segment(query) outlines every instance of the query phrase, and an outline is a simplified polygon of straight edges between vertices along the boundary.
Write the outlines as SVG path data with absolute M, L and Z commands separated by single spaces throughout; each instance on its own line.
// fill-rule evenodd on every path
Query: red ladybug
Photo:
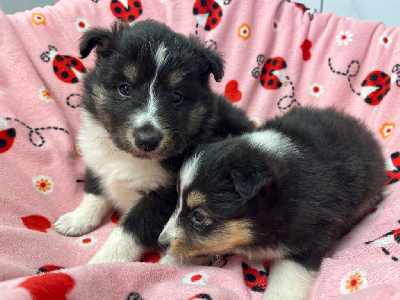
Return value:
M 80 60 L 74 57 L 67 55 L 63 55 L 56 53 L 52 52 L 54 53 L 50 53 L 50 57 L 53 57 L 52 62 L 54 74 L 62 81 L 66 83 L 78 83 L 80 79 L 83 75 L 83 73 L 86 73 L 86 69 L 83 64 Z
M 365 102 L 371 105 L 376 105 L 380 104 L 383 98 L 387 95 L 390 90 L 391 86 L 391 77 L 385 73 L 381 71 L 376 70 L 368 74 L 368 75 L 362 83 L 361 85 L 362 87 L 361 94 L 363 97 Z
M 45 265 L 41 267 L 40 267 L 37 272 L 37 275 L 45 273 L 59 270 L 63 269 L 65 268 L 60 266 L 54 265 Z
M 288 66 L 285 61 L 282 57 L 275 57 L 273 58 L 269 58 L 264 65 L 261 72 L 260 78 L 260 82 L 262 86 L 266 89 L 278 89 L 282 86 L 282 82 L 285 77 L 285 73 L 284 69 Z
M 387 185 L 392 184 L 398 182 L 400 179 L 400 153 L 398 152 L 396 152 L 391 154 L 391 158 L 390 162 L 391 168 L 385 172 L 388 176 L 388 179 L 386 183 L 384 184 Z
M 116 18 L 121 19 L 128 23 L 132 22 L 138 19 L 139 18 L 143 11 L 141 0 L 111 0 L 110 7 L 111 10 L 113 14 Z
M 395 242 L 400 245 L 400 228 L 396 229 L 392 230 L 376 239 L 371 241 L 366 242 L 365 244 L 374 244 L 380 247 L 381 247 L 382 251 L 387 255 L 391 255 L 390 251 L 387 248 L 383 247 Z M 397 261 L 400 259 L 397 257 L 393 256 L 391 257 L 393 261 Z
M 295 6 L 302 10 L 303 13 L 307 11 L 308 10 L 310 9 L 303 4 L 301 3 L 294 2 Z
M 258 292 L 264 292 L 266 288 L 267 284 L 267 276 L 269 276 L 269 264 L 265 262 L 263 265 L 264 269 L 261 271 L 251 267 L 244 262 L 242 262 L 243 273 L 246 285 L 247 285 L 250 290 Z
M 14 142 L 16 135 L 16 130 L 13 128 L 6 128 L 8 127 L 6 122 L 2 119 L 0 119 L 0 153 L 3 153 L 9 150 L 12 146 Z
M 202 300 L 200 299 L 212 300 L 211 296 L 209 294 L 201 293 L 202 294 L 198 294 L 188 299 L 191 300 Z
M 115 210 L 111 217 L 111 221 L 116 224 L 118 224 L 121 216 L 122 216 L 122 212 L 121 214 L 120 212 L 116 210 L 116 212 Z
M 195 15 L 198 22 L 207 32 L 217 27 L 221 20 L 223 14 L 222 9 L 222 3 L 218 3 L 218 0 L 196 0 L 193 7 L 193 14 Z

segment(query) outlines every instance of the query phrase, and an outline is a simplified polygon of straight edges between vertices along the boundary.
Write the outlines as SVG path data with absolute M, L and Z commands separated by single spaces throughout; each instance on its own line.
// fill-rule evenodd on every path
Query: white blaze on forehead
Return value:
M 181 188 L 180 193 L 182 196 L 182 191 L 193 182 L 197 173 L 198 167 L 201 161 L 204 152 L 200 152 L 189 159 L 183 166 L 180 172 L 180 188 Z
M 183 204 L 183 192 L 184 188 L 188 186 L 194 180 L 202 154 L 201 152 L 194 156 L 187 161 L 183 166 L 181 170 L 180 177 L 180 181 L 179 202 L 173 214 L 165 226 L 163 230 L 160 235 L 160 240 L 168 240 L 170 241 L 176 238 L 181 234 L 181 230 L 177 225 L 177 221 L 180 214 L 182 210 Z
M 294 143 L 289 138 L 282 134 L 276 131 L 272 130 L 265 130 L 263 131 L 255 132 L 243 135 L 245 136 L 243 137 L 249 141 L 250 145 L 261 150 L 275 155 L 279 157 L 283 157 L 289 154 L 293 154 L 300 155 L 300 152 Z
M 163 42 L 157 49 L 154 56 L 156 69 L 154 77 L 150 83 L 149 92 L 149 97 L 147 101 L 147 104 L 141 112 L 132 115 L 131 119 L 134 127 L 141 127 L 146 124 L 150 124 L 159 129 L 162 129 L 159 123 L 158 110 L 159 112 L 158 105 L 159 99 L 156 98 L 155 90 L 154 88 L 160 68 L 164 65 L 168 57 L 167 50 Z

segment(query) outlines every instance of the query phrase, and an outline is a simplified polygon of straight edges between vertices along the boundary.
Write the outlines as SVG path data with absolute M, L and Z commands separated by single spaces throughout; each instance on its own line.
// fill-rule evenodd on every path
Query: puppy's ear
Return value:
M 219 82 L 221 81 L 224 75 L 224 61 L 220 54 L 208 48 L 204 49 L 206 59 L 207 59 L 210 72 L 212 73 L 216 81 Z
M 80 46 L 79 46 L 81 58 L 84 58 L 88 56 L 92 50 L 96 47 L 98 55 L 105 57 L 109 56 L 112 50 L 111 46 L 113 43 L 113 36 L 112 31 L 104 29 L 92 29 L 85 32 L 80 41 Z
M 263 186 L 268 186 L 273 180 L 272 173 L 264 166 L 236 166 L 231 169 L 230 175 L 235 185 L 236 190 L 246 201 L 256 196 Z
M 196 53 L 201 56 L 202 62 L 202 67 L 205 66 L 204 74 L 208 77 L 211 72 L 217 82 L 221 81 L 224 75 L 224 61 L 220 54 L 201 43 L 199 39 L 193 35 L 189 36 L 189 40 L 192 44 L 196 50 Z

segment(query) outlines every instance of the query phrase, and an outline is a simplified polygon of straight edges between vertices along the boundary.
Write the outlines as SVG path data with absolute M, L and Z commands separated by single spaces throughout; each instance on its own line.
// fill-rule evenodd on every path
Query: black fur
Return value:
M 384 170 L 384 161 L 379 145 L 368 130 L 354 118 L 330 109 L 293 108 L 290 112 L 267 122 L 259 131 L 274 130 L 289 138 L 299 151 L 301 155 L 286 155 L 283 159 L 276 153 L 266 152 L 249 144 L 249 140 L 243 136 L 231 138 L 211 144 L 199 146 L 195 151 L 196 155 L 201 154 L 194 181 L 183 192 L 184 203 L 179 217 L 179 226 L 183 228 L 185 240 L 208 238 L 208 235 L 218 234 L 218 229 L 228 220 L 250 220 L 252 233 L 254 237 L 252 244 L 236 249 L 232 249 L 232 253 L 253 254 L 267 248 L 276 249 L 283 248 L 287 249 L 286 258 L 294 260 L 310 270 L 318 270 L 322 260 L 332 249 L 335 242 L 352 228 L 369 211 L 382 199 L 382 192 L 386 178 Z M 194 226 L 191 220 L 193 213 L 185 203 L 185 195 L 194 190 L 200 191 L 206 198 L 206 203 L 197 207 L 206 213 L 210 225 Z M 207 249 L 202 249 L 202 255 L 223 253 L 207 253 Z M 224 245 L 224 236 L 220 235 L 220 244 Z
M 96 195 L 100 195 L 102 192 L 100 180 L 88 167 L 86 171 L 85 180 L 84 191 L 87 193 L 95 194 Z
M 135 238 L 141 242 L 141 244 L 148 247 L 155 246 L 159 235 L 175 208 L 177 200 L 177 190 L 172 186 L 168 188 L 160 188 L 147 194 L 135 205 L 134 209 L 130 210 L 124 218 L 123 225 L 124 229 L 129 232 L 134 234 Z
M 157 238 L 176 205 L 175 181 L 184 157 L 199 144 L 253 130 L 253 125 L 239 109 L 233 107 L 223 96 L 215 94 L 210 88 L 209 83 L 210 73 L 219 82 L 223 76 L 224 62 L 220 55 L 201 44 L 198 39 L 192 36 L 188 38 L 173 31 L 165 25 L 151 20 L 129 24 L 115 23 L 111 29 L 91 29 L 83 35 L 80 45 L 80 55 L 86 58 L 94 48 L 97 54 L 95 68 L 85 77 L 82 104 L 85 111 L 99 124 L 107 130 L 109 137 L 118 149 L 140 159 L 151 159 L 159 161 L 171 175 L 170 186 L 162 187 L 152 191 L 139 190 L 143 197 L 135 201 L 127 216 L 122 219 L 122 225 L 125 230 L 132 233 L 143 245 L 149 246 L 157 243 Z M 132 116 L 140 113 L 148 103 L 150 86 L 153 82 L 157 99 L 159 124 L 162 129 L 162 134 L 169 139 L 161 149 L 146 152 L 134 148 L 127 135 L 127 130 L 132 130 L 133 136 L 158 130 L 148 125 L 135 129 L 130 122 Z M 157 70 L 155 54 L 162 45 L 166 48 L 168 57 L 165 63 Z M 125 97 L 119 94 L 118 87 L 125 83 L 131 87 L 131 96 Z M 176 104 L 171 102 L 176 91 L 183 95 L 183 102 Z M 133 66 L 132 78 L 126 77 L 126 66 Z M 170 77 L 175 71 L 179 79 L 175 83 Z M 97 170 L 91 169 L 95 178 Z M 87 192 L 92 192 L 93 188 L 87 188 Z

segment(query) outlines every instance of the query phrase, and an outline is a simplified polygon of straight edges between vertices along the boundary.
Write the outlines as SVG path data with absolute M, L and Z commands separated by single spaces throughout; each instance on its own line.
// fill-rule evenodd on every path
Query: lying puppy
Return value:
M 305 299 L 323 259 L 329 252 L 337 240 L 345 234 L 372 208 L 381 200 L 385 179 L 384 160 L 379 146 L 371 134 L 355 119 L 330 109 L 293 108 L 290 112 L 267 122 L 259 131 L 198 147 L 193 156 L 184 163 L 178 180 L 179 204 L 159 237 L 159 244 L 166 249 L 168 254 L 178 259 L 231 253 L 245 255 L 252 259 L 273 260 L 264 299 Z
M 83 235 L 97 227 L 105 215 L 114 207 L 126 213 L 107 241 L 90 262 L 97 263 L 135 260 L 141 257 L 143 246 L 157 245 L 157 238 L 175 208 L 177 199 L 176 178 L 185 154 L 200 143 L 209 142 L 215 138 L 252 131 L 253 126 L 242 111 L 235 108 L 221 96 L 212 92 L 209 85 L 209 77 L 211 73 L 218 82 L 223 77 L 223 60 L 218 54 L 205 47 L 194 37 L 186 37 L 157 22 L 149 21 L 138 22 L 133 26 L 120 23 L 114 24 L 111 30 L 93 29 L 86 32 L 81 39 L 80 54 L 84 59 L 95 47 L 97 55 L 95 67 L 84 79 L 84 93 L 82 97 L 83 113 L 81 130 L 79 139 L 87 169 L 83 202 L 74 210 L 60 217 L 53 226 L 59 233 L 71 236 Z

